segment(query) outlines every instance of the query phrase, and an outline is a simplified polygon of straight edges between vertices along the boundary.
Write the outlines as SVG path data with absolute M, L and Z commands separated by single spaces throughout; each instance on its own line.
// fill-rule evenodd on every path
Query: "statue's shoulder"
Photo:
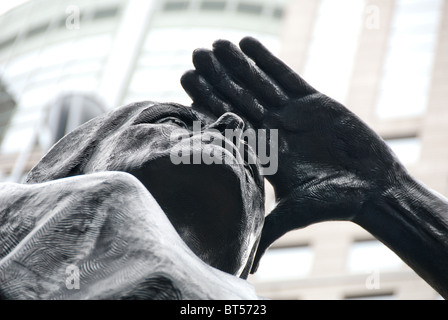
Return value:
M 162 210 L 154 198 L 138 179 L 128 173 L 112 171 L 69 177 L 47 182 L 31 184 L 9 183 L 10 182 L 0 183 L 0 259 L 6 255 L 34 230 L 44 225 L 51 225 L 57 219 L 81 219 L 100 221 L 106 218 L 113 219 L 115 214 L 122 211 L 133 211 L 140 210 L 144 206 L 147 213 L 157 212 L 159 214 Z

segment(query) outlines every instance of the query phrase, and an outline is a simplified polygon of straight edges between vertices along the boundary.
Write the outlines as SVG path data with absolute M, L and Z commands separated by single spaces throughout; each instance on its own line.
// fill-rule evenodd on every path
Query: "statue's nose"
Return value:
M 237 115 L 233 113 L 229 112 L 228 112 L 224 114 L 208 127 L 208 129 L 214 129 L 220 131 L 224 136 L 226 130 L 237 130 L 241 131 L 243 130 L 245 125 L 243 120 Z

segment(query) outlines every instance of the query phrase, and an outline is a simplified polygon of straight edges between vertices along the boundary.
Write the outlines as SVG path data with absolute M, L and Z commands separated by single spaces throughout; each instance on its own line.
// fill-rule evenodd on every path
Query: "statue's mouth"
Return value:
M 173 165 L 168 157 L 161 157 L 151 161 L 146 167 L 130 172 L 142 182 L 155 198 L 181 237 L 195 254 L 208 264 L 231 274 L 235 274 L 240 266 L 236 266 L 231 263 L 235 260 L 235 254 L 241 246 L 242 232 L 239 226 L 247 220 L 248 210 L 242 189 L 245 187 L 244 176 L 225 165 L 185 164 Z
M 208 145 L 206 148 L 213 150 L 214 154 L 222 154 L 222 160 L 219 164 L 231 166 L 234 170 L 243 169 L 247 179 L 251 179 L 261 188 L 263 184 L 259 164 L 255 154 L 252 149 L 244 140 L 231 141 L 222 135 L 216 139 L 213 145 Z M 216 140 L 220 140 L 217 144 Z

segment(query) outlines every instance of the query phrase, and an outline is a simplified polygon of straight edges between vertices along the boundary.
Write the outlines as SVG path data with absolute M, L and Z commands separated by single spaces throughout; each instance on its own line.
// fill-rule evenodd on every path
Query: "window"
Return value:
M 16 103 L 14 98 L 10 94 L 4 84 L 0 80 L 0 144 L 2 140 L 14 112 L 16 108 Z
M 51 99 L 52 99 L 58 90 L 58 84 L 55 82 L 47 82 L 35 85 L 31 87 L 27 86 L 26 90 L 21 93 L 19 103 L 19 109 L 21 110 L 23 109 L 36 110 L 43 104 L 47 103 Z
M 43 24 L 36 26 L 26 32 L 25 36 L 26 38 L 30 38 L 42 33 L 43 33 L 49 29 L 50 24 L 48 23 L 43 23 Z
M 396 4 L 396 8 L 390 37 L 388 50 L 384 66 L 377 107 L 377 117 L 385 119 L 404 117 L 413 117 L 421 115 L 425 112 L 426 108 L 429 87 L 435 46 L 440 17 L 441 0 L 416 0 L 412 1 L 398 0 Z
M 416 164 L 419 160 L 420 156 L 421 146 L 420 139 L 415 136 L 407 137 L 391 139 L 384 139 L 389 146 L 394 152 L 401 162 L 406 165 Z
M 164 3 L 163 10 L 166 11 L 180 11 L 187 10 L 189 5 L 189 1 L 178 0 L 176 1 L 168 1 Z
M 270 248 L 261 259 L 259 267 L 254 277 L 258 281 L 270 281 L 289 280 L 301 278 L 308 275 L 311 271 L 313 260 L 313 254 L 311 248 L 308 246 L 299 246 L 297 247 L 275 248 Z
M 0 41 L 0 50 L 1 50 L 8 47 L 13 44 L 16 40 L 17 37 L 15 36 L 11 36 L 13 37 L 10 37 L 4 40 Z
M 156 101 L 174 101 L 188 105 L 191 104 L 191 100 L 182 88 L 179 79 L 185 71 L 192 68 L 191 59 L 191 54 L 194 49 L 202 47 L 208 49 L 217 38 L 227 39 L 235 43 L 239 42 L 241 38 L 247 35 L 251 35 L 259 39 L 274 52 L 278 51 L 279 42 L 277 37 L 260 33 L 216 28 L 185 27 L 181 28 L 154 28 L 148 34 L 137 62 L 135 71 L 132 76 L 129 83 L 128 93 L 124 99 L 127 102 L 135 100 L 150 99 Z M 165 40 L 170 38 L 170 42 Z
M 258 15 L 262 13 L 263 7 L 261 4 L 246 2 L 240 2 L 237 7 L 237 11 L 241 13 L 249 14 Z
M 16 126 L 11 126 L 4 136 L 3 142 L 1 146 L 0 152 L 6 154 L 18 152 L 30 143 L 34 137 L 35 133 L 33 126 L 20 127 Z
M 93 16 L 93 18 L 94 20 L 98 19 L 102 19 L 111 18 L 117 15 L 119 11 L 119 7 L 113 6 L 115 7 L 110 7 L 100 8 L 94 11 Z
M 36 62 L 39 56 L 39 52 L 35 51 L 13 57 L 9 60 L 7 65 L 3 65 L 3 71 L 2 78 L 8 80 L 10 85 L 14 85 L 15 80 L 14 78 L 21 76 L 27 76 L 30 71 L 36 69 Z
M 358 37 L 362 27 L 362 20 L 365 1 L 355 0 L 322 0 L 319 9 L 309 49 L 308 56 L 303 73 L 305 79 L 318 90 L 335 99 L 343 103 L 347 92 L 358 41 Z
M 105 108 L 95 96 L 82 94 L 63 94 L 49 104 L 46 113 L 46 125 L 48 129 L 48 137 L 41 142 L 45 149 L 49 148 L 65 135 L 89 120 L 101 114 L 105 111 Z
M 88 92 L 95 92 L 95 91 L 99 85 L 99 79 L 94 75 L 84 74 L 80 74 L 82 75 L 78 75 L 68 78 L 64 79 L 58 83 L 58 88 L 60 90 L 55 92 L 64 91 Z
M 216 11 L 221 11 L 225 9 L 226 5 L 226 1 L 217 1 L 209 0 L 203 0 L 200 7 L 202 11 L 203 10 Z
M 57 29 L 66 29 L 67 17 L 65 16 L 52 18 L 54 21 L 50 22 L 46 22 L 33 26 L 23 34 L 25 38 L 32 38 L 43 34 L 49 31 L 53 31 Z M 90 16 L 95 20 L 111 18 L 119 14 L 120 10 L 120 6 L 110 6 L 110 7 L 97 8 L 94 12 L 88 12 L 80 11 L 80 21 L 88 20 Z M 17 38 L 17 34 L 8 38 L 0 40 L 0 50 L 4 49 L 14 44 Z M 181 1 L 173 1 L 176 2 L 183 2 Z M 186 0 L 184 2 L 188 4 Z
M 377 240 L 367 240 L 365 241 L 355 241 L 349 251 L 348 264 L 348 270 L 351 272 L 362 272 L 360 273 L 376 271 L 395 270 L 400 268 L 403 263 L 399 257 L 387 247 Z
M 273 11 L 273 15 L 274 19 L 278 19 L 279 20 L 283 18 L 284 16 L 284 9 L 280 7 L 275 7 Z

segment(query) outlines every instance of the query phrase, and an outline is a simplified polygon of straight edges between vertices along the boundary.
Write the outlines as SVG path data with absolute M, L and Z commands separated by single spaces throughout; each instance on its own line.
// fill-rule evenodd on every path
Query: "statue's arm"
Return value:
M 278 203 L 272 213 L 267 216 L 253 270 L 266 249 L 277 239 L 290 230 L 304 227 L 317 222 L 333 220 L 352 221 L 359 224 L 380 239 L 444 296 L 448 297 L 448 274 L 442 270 L 448 270 L 448 203 L 446 199 L 433 193 L 413 179 L 384 141 L 360 119 L 343 105 L 311 87 L 296 73 L 253 38 L 245 38 L 240 43 L 240 48 L 227 41 L 221 40 L 214 43 L 213 50 L 196 50 L 193 55 L 195 70 L 187 72 L 182 79 L 182 85 L 193 100 L 193 107 L 204 110 L 219 116 L 226 112 L 235 112 L 256 129 L 278 130 L 278 172 L 266 177 L 274 187 Z
M 357 216 L 354 221 L 388 246 L 396 253 L 416 272 L 445 298 L 448 298 L 448 199 L 425 186 L 407 174 L 394 185 L 378 194 L 376 201 L 372 201 Z
M 10 183 L 0 184 L 0 266 L 0 299 L 225 299 L 257 299 L 254 289 L 245 281 L 211 267 L 204 263 L 186 246 L 152 196 L 137 179 L 127 173 L 105 172 L 62 179 L 44 183 L 27 185 Z

